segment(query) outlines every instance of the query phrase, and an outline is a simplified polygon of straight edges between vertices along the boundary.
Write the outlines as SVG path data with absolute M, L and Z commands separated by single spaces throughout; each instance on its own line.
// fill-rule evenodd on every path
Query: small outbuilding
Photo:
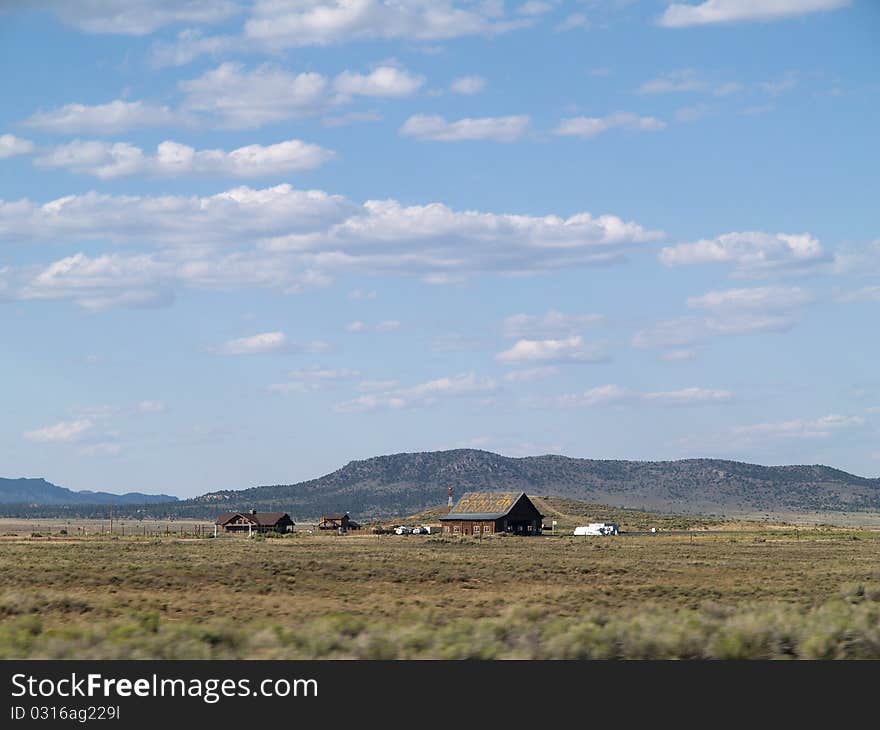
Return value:
M 219 529 L 226 533 L 251 535 L 257 533 L 275 532 L 280 533 L 285 533 L 293 531 L 295 523 L 287 513 L 275 512 L 259 512 L 254 509 L 247 512 L 237 512 L 222 514 L 215 522 L 215 535 Z
M 502 533 L 527 536 L 541 534 L 543 516 L 524 492 L 470 492 L 464 494 L 458 503 L 450 512 L 440 518 L 444 534 L 481 536 Z
M 351 519 L 347 513 L 323 514 L 317 528 L 323 530 L 342 530 L 344 531 L 360 529 L 360 525 Z

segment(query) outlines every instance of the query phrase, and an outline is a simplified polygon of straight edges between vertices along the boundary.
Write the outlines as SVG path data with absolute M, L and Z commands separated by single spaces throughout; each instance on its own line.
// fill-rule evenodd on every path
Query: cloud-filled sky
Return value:
M 475 446 L 514 456 L 555 453 L 594 458 L 671 459 L 708 456 L 766 463 L 826 463 L 871 477 L 880 474 L 880 233 L 877 131 L 880 121 L 880 6 L 870 0 L 400 0 L 43 0 L 0 3 L 0 8 L 0 293 L 0 476 L 41 476 L 74 489 L 200 494 L 210 490 L 299 481 L 381 453 Z

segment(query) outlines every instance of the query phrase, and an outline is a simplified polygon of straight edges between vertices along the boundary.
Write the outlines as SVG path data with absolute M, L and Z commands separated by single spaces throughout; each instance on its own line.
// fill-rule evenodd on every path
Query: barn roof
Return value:
M 240 516 L 251 522 L 257 526 L 268 526 L 275 525 L 286 517 L 290 519 L 288 513 L 278 512 L 258 512 L 254 513 L 246 512 L 234 512 L 232 513 L 226 513 L 218 517 L 215 523 L 219 525 L 225 524 L 236 517 Z
M 440 520 L 492 520 L 499 519 L 507 515 L 522 497 L 528 499 L 524 492 L 470 492 L 463 495 L 456 506 L 447 514 L 441 517 Z

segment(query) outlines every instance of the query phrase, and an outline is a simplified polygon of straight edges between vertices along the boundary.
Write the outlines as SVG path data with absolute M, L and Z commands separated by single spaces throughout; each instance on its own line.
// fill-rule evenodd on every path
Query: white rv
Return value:
M 619 535 L 619 528 L 617 524 L 613 523 L 590 523 L 590 524 L 576 527 L 573 533 L 576 536 L 596 536 Z

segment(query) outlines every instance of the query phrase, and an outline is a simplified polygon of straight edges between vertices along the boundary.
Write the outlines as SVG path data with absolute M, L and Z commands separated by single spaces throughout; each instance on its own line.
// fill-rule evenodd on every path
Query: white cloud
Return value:
M 732 264 L 738 273 L 753 274 L 783 268 L 803 268 L 822 262 L 825 256 L 821 243 L 809 234 L 770 234 L 762 232 L 734 232 L 721 235 L 713 239 L 704 239 L 691 243 L 685 243 L 663 248 L 660 253 L 660 259 L 665 265 L 673 266 L 712 263 L 723 263 Z
M 147 35 L 167 25 L 183 23 L 202 24 L 222 22 L 241 11 L 239 4 L 230 0 L 78 0 L 74 2 L 67 0 L 40 0 L 29 4 L 50 8 L 66 23 L 88 33 L 105 34 L 119 34 L 137 36 Z
M 681 405 L 724 402 L 731 400 L 733 394 L 727 390 L 707 389 L 696 387 L 691 387 L 678 390 L 646 393 L 644 397 L 647 401 L 670 405 Z
M 137 404 L 136 408 L 139 413 L 146 414 L 164 413 L 168 410 L 168 406 L 164 401 L 154 400 L 143 400 Z
M 22 267 L 6 272 L 7 290 L 14 298 L 70 298 L 97 309 L 122 303 L 134 306 L 165 301 L 178 286 L 229 290 L 244 287 L 275 288 L 291 292 L 327 285 L 339 273 L 415 276 L 434 283 L 460 281 L 481 273 L 524 274 L 618 261 L 630 250 L 662 238 L 662 234 L 610 215 L 533 216 L 453 210 L 444 205 L 405 206 L 393 200 L 357 202 L 316 190 L 297 190 L 286 184 L 262 189 L 239 187 L 209 196 L 148 196 L 89 193 L 68 196 L 40 204 L 28 200 L 0 201 L 0 241 L 32 242 L 65 240 L 68 244 L 148 246 L 155 252 L 73 255 L 42 267 Z
M 430 406 L 444 399 L 471 396 L 493 392 L 497 387 L 495 381 L 490 378 L 477 376 L 473 373 L 440 378 L 407 388 L 397 388 L 364 395 L 337 405 L 335 411 L 343 413 L 355 413 L 382 410 L 398 410 Z
M 654 117 L 642 116 L 627 112 L 617 112 L 600 118 L 581 116 L 563 119 L 557 127 L 555 133 L 562 136 L 574 136 L 588 139 L 613 129 L 618 128 L 634 131 L 658 131 L 666 128 L 666 123 Z
M 163 281 L 168 272 L 168 267 L 149 255 L 122 256 L 117 254 L 106 254 L 91 259 L 81 252 L 53 263 L 26 281 L 19 293 L 20 299 L 31 300 L 71 299 L 86 310 L 99 311 L 114 307 L 132 307 L 136 308 L 160 306 L 170 303 L 173 298 Z
M 105 441 L 86 445 L 78 451 L 85 456 L 114 456 L 122 453 L 122 446 L 118 443 L 110 441 Z
M 283 332 L 275 331 L 273 332 L 261 333 L 231 340 L 226 343 L 220 348 L 219 353 L 227 355 L 244 355 L 274 353 L 288 351 L 290 344 L 288 338 Z
M 640 348 L 668 348 L 681 349 L 707 340 L 717 336 L 788 331 L 797 324 L 797 317 L 787 312 L 740 312 L 732 311 L 709 317 L 687 316 L 660 321 L 648 328 L 638 331 L 633 338 L 633 346 Z
M 813 297 L 809 292 L 799 287 L 759 287 L 712 291 L 698 297 L 691 297 L 687 299 L 687 307 L 694 309 L 706 309 L 720 311 L 750 310 L 767 311 L 784 311 L 798 308 L 812 301 Z
M 685 92 L 702 91 L 707 88 L 707 84 L 693 69 L 683 69 L 681 70 L 667 73 L 643 83 L 637 91 L 641 94 L 659 94 Z
M 745 437 L 749 439 L 762 440 L 770 438 L 775 439 L 803 439 L 826 438 L 839 431 L 862 426 L 865 422 L 863 417 L 834 415 L 833 414 L 811 420 L 795 419 L 790 421 L 762 423 L 745 426 L 741 426 L 733 428 L 733 434 L 738 437 Z
M 31 141 L 17 137 L 11 134 L 0 135 L 0 159 L 9 158 L 15 156 L 29 154 L 35 149 L 35 145 Z
M 78 419 L 71 421 L 62 421 L 53 425 L 30 431 L 24 432 L 24 438 L 30 441 L 41 443 L 73 443 L 78 441 L 95 426 L 94 422 L 90 419 Z
M 284 394 L 303 392 L 314 392 L 344 381 L 351 380 L 360 376 L 360 372 L 356 370 L 331 368 L 314 366 L 291 371 L 287 375 L 287 382 L 273 384 L 268 387 L 269 391 Z
M 675 3 L 667 8 L 658 21 L 662 27 L 676 28 L 721 23 L 753 21 L 769 21 L 798 16 L 821 11 L 829 11 L 848 6 L 851 0 L 707 0 L 696 5 Z
M 509 364 L 533 362 L 564 363 L 593 363 L 605 361 L 608 357 L 605 347 L 601 344 L 585 342 L 581 336 L 573 336 L 563 339 L 548 339 L 542 340 L 520 339 L 511 348 L 496 355 L 498 361 Z
M 68 134 L 88 133 L 101 134 L 113 134 L 136 128 L 172 126 L 188 123 L 187 117 L 171 110 L 169 107 L 156 105 L 141 101 L 126 101 L 118 99 L 105 104 L 93 105 L 74 103 L 46 112 L 37 112 L 23 123 L 27 126 L 40 129 L 48 132 Z
M 188 29 L 180 33 L 173 43 L 156 43 L 153 50 L 154 62 L 158 65 L 183 65 L 203 54 L 218 55 L 222 53 L 266 53 L 274 55 L 287 48 L 336 45 L 356 41 L 401 39 L 418 42 L 443 40 L 476 35 L 492 36 L 533 25 L 534 20 L 529 17 L 507 18 L 498 2 L 454 2 L 450 0 L 401 0 L 392 3 L 381 0 L 301 0 L 297 2 L 280 2 L 276 0 L 257 0 L 251 7 L 251 11 L 241 34 L 206 36 L 198 29 Z
M 572 408 L 591 407 L 622 402 L 630 398 L 630 393 L 623 387 L 611 384 L 592 388 L 577 394 L 568 394 L 557 397 L 549 401 L 544 401 L 542 405 L 551 405 L 559 407 Z
M 555 366 L 545 366 L 511 371 L 504 376 L 504 380 L 510 382 L 531 382 L 552 377 L 559 373 L 559 368 Z
M 463 95 L 474 95 L 480 93 L 485 89 L 487 82 L 485 78 L 477 75 L 470 75 L 457 78 L 450 84 L 450 89 L 455 93 Z
M 447 0 L 408 0 L 392 3 L 379 0 L 308 0 L 298 3 L 282 3 L 275 0 L 257 0 L 252 15 L 245 25 L 245 38 L 271 49 L 315 45 L 330 45 L 355 40 L 376 39 L 441 40 L 473 35 L 494 35 L 528 25 L 528 21 L 507 21 L 494 3 L 458 3 Z
M 583 28 L 585 29 L 590 27 L 590 23 L 588 17 L 582 13 L 572 13 L 556 26 L 555 29 L 558 32 L 566 32 Z
M 142 150 L 127 143 L 113 143 L 77 140 L 51 148 L 36 160 L 37 164 L 45 167 L 64 168 L 106 179 L 139 174 L 170 177 L 193 175 L 205 175 L 249 178 L 315 169 L 334 157 L 333 151 L 295 139 L 267 146 L 253 144 L 227 152 L 219 149 L 199 150 L 171 141 L 164 141 L 157 146 L 155 155 L 145 155 Z
M 565 314 L 551 309 L 547 314 L 538 316 L 522 314 L 513 315 L 504 319 L 502 327 L 503 333 L 506 337 L 518 338 L 523 337 L 545 337 L 555 335 L 571 335 L 582 329 L 594 326 L 602 322 L 604 318 L 597 314 Z
M 423 85 L 425 81 L 424 77 L 412 74 L 405 70 L 390 66 L 379 66 L 367 75 L 346 71 L 338 75 L 334 81 L 334 89 L 342 95 L 396 98 L 410 96 L 418 91 Z
M 729 96 L 743 91 L 743 85 L 738 82 L 725 82 L 715 87 L 712 91 L 713 95 L 720 97 Z
M 771 96 L 775 97 L 796 87 L 798 83 L 798 77 L 796 73 L 792 72 L 788 72 L 782 77 L 776 80 L 766 81 L 759 84 L 760 89 L 765 93 Z
M 677 109 L 675 113 L 676 119 L 681 122 L 693 122 L 712 114 L 712 107 L 702 102 L 690 106 Z
M 188 28 L 179 32 L 174 42 L 157 41 L 153 45 L 151 52 L 151 63 L 156 68 L 163 68 L 171 66 L 182 66 L 203 55 L 215 57 L 223 53 L 231 52 L 245 49 L 240 39 L 229 36 L 206 36 L 200 28 Z
M 381 333 L 394 331 L 400 328 L 401 324 L 398 320 L 386 320 L 370 325 L 360 320 L 356 320 L 346 324 L 346 331 L 354 333 L 363 332 L 368 332 Z
M 439 141 L 465 141 L 488 140 L 509 143 L 521 138 L 529 129 L 530 119 L 527 115 L 478 118 L 466 118 L 451 122 L 438 115 L 415 115 L 408 118 L 400 129 L 400 134 L 422 140 Z
M 271 65 L 263 65 L 252 71 L 246 71 L 240 63 L 227 62 L 195 79 L 180 82 L 179 87 L 187 94 L 182 106 L 189 111 L 211 114 L 221 125 L 233 128 L 253 128 L 261 125 L 318 113 L 329 105 L 329 81 L 325 76 L 314 72 L 293 73 Z
M 637 89 L 637 93 L 644 95 L 651 95 L 696 92 L 709 94 L 719 97 L 729 96 L 743 90 L 742 84 L 738 82 L 711 83 L 703 78 L 693 69 L 682 69 L 662 74 L 645 82 Z
M 374 300 L 377 296 L 377 292 L 374 290 L 354 289 L 348 293 L 347 298 L 354 301 L 369 300 Z
M 548 13 L 556 7 L 556 2 L 547 2 L 543 0 L 527 0 L 515 8 L 518 15 L 531 16 L 536 16 Z

